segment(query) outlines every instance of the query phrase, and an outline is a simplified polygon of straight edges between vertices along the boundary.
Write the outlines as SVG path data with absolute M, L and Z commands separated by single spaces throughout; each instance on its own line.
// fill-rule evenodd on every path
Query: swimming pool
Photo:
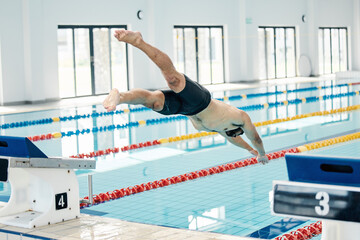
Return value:
M 272 237 L 299 226 L 304 222 L 291 220 L 285 221 L 281 218 L 270 214 L 268 193 L 271 189 L 273 180 L 287 180 L 285 161 L 281 158 L 264 165 L 254 165 L 229 171 L 144 192 L 83 209 L 85 213 L 143 223 L 202 231 L 209 231 L 241 236 Z M 247 152 L 228 143 L 222 137 L 215 135 L 198 139 L 194 139 L 102 156 L 97 158 L 97 169 L 93 171 L 94 193 L 105 192 L 162 179 L 251 157 Z M 158 139 L 197 133 L 188 120 L 178 121 L 92 133 L 36 142 L 45 153 L 51 156 L 67 156 Z M 258 128 L 268 152 L 279 150 L 301 145 L 306 143 L 359 130 L 360 111 L 351 111 L 335 115 L 317 116 L 263 126 Z M 151 111 L 143 111 L 117 115 L 58 122 L 33 126 L 8 129 L 1 129 L 1 135 L 32 136 L 40 134 L 106 126 L 110 124 L 118 124 L 163 117 Z M 231 96 L 263 92 L 288 91 L 281 94 L 229 101 L 233 105 L 238 107 L 290 100 L 296 98 L 300 99 L 315 96 L 345 93 L 360 89 L 360 85 L 337 87 L 307 91 L 291 92 L 290 90 L 298 88 L 316 87 L 320 83 L 304 83 L 283 86 L 220 92 L 213 93 L 213 97 Z M 290 117 L 301 114 L 327 110 L 359 104 L 359 96 L 355 95 L 316 101 L 309 103 L 290 104 L 248 111 L 254 123 L 278 118 Z M 51 117 L 90 113 L 103 111 L 102 106 L 89 106 L 1 116 L 1 123 L 5 123 Z M 359 140 L 309 152 L 315 154 L 350 156 L 359 156 Z M 87 172 L 77 171 L 81 196 L 87 196 Z M 9 195 L 9 186 L 3 183 L 1 195 L 5 198 Z M 329 82 L 326 84 L 341 84 L 338 82 Z M 280 225 L 289 227 L 276 228 Z

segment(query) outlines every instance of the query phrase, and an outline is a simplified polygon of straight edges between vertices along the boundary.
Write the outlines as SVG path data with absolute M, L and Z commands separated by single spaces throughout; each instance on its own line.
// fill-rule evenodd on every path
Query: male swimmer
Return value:
M 117 30 L 114 35 L 118 40 L 132 45 L 143 51 L 160 69 L 168 85 L 171 90 L 162 90 L 150 91 L 143 89 L 133 89 L 127 92 L 120 92 L 113 88 L 102 104 L 108 112 L 116 109 L 116 106 L 123 103 L 128 104 L 141 104 L 163 115 L 180 114 L 187 116 L 197 130 L 204 131 L 217 132 L 235 145 L 245 149 L 257 157 L 258 162 L 264 164 L 268 162 L 263 145 L 262 140 L 256 130 L 256 129 L 247 113 L 235 107 L 211 98 L 209 91 L 197 83 L 191 80 L 185 75 L 178 72 L 175 68 L 170 58 L 163 52 L 144 41 L 140 32 L 136 32 L 125 30 Z M 240 137 L 244 133 L 251 142 L 254 147 L 254 149 Z

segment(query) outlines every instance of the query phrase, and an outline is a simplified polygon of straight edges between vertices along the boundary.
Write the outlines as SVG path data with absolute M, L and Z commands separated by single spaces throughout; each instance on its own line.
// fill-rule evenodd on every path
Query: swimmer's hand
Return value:
M 260 156 L 258 152 L 259 151 L 257 151 L 254 149 L 253 149 L 249 151 L 250 153 L 257 157 L 257 161 L 260 163 L 264 164 L 268 163 L 269 160 L 268 159 L 266 155 Z
M 259 155 L 258 154 L 257 159 L 258 162 L 263 164 L 263 165 L 267 163 L 269 162 L 267 161 L 269 161 L 267 156 L 265 155 L 261 155 L 263 156 Z
M 108 112 L 113 111 L 115 110 L 117 105 L 120 104 L 120 94 L 118 90 L 116 89 L 112 89 L 106 98 L 103 102 L 103 105 L 104 107 Z

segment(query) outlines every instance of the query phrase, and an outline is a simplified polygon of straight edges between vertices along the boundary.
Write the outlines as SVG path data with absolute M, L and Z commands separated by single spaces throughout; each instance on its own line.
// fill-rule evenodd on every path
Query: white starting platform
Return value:
M 95 160 L 91 160 L 64 158 L 54 158 L 48 157 L 27 138 L 0 136 L 0 181 L 5 182 L 9 182 L 11 186 L 11 194 L 8 202 L 0 202 L 0 223 L 8 225 L 26 228 L 33 228 L 56 223 L 76 218 L 80 215 L 79 192 L 78 180 L 73 169 L 95 169 L 96 165 Z
M 270 198 L 272 213 L 276 215 L 304 219 L 322 220 L 322 240 L 358 240 L 360 237 L 360 158 L 345 158 L 322 156 L 291 154 L 286 154 L 286 160 L 288 173 L 290 181 L 273 181 L 273 189 L 270 193 Z

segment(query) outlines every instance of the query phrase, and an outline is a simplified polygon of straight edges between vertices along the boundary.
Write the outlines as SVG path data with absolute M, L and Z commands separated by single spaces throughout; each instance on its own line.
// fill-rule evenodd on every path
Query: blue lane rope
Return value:
M 306 88 L 297 89 L 280 91 L 261 93 L 246 94 L 246 96 L 242 95 L 231 96 L 227 97 L 229 101 L 239 100 L 245 98 L 252 98 L 268 96 L 287 93 L 303 92 L 330 88 L 334 88 L 348 86 L 352 85 L 347 83 L 348 84 L 343 84 L 327 86 L 312 87 Z M 150 111 L 151 109 L 144 107 L 134 107 L 136 108 L 131 108 L 127 111 L 122 110 L 118 110 L 110 112 L 94 112 L 90 114 L 85 114 L 79 115 L 58 117 L 59 121 L 67 121 L 83 119 L 90 118 L 94 118 L 106 116 L 111 116 L 125 113 L 126 112 L 133 113 L 137 112 Z M 9 129 L 23 127 L 38 125 L 50 124 L 58 121 L 54 121 L 54 118 L 44 118 L 44 119 L 24 121 L 18 122 L 7 123 L 0 125 L 0 129 Z M 224 98 L 216 98 L 217 100 L 224 101 Z M 289 102 L 295 100 L 288 100 Z
M 61 132 L 61 137 L 69 137 L 75 135 L 102 132 L 108 131 L 112 131 L 116 129 L 125 129 L 134 127 L 154 125 L 172 122 L 176 121 L 187 120 L 188 118 L 182 115 L 175 116 L 165 117 L 160 118 L 150 119 L 144 121 L 139 121 L 129 122 L 125 124 L 110 125 L 90 128 L 79 130 L 73 131 Z M 262 104 L 251 105 L 242 107 L 237 108 L 241 110 L 251 111 L 280 106 L 303 103 L 305 99 L 306 104 L 307 103 L 319 101 L 320 99 L 324 100 L 349 96 L 353 96 L 359 93 L 357 92 L 350 92 L 346 93 L 332 95 L 325 95 L 318 97 L 309 97 L 301 99 L 296 99 L 278 102 L 274 102 L 270 103 Z M 143 122 L 143 124 L 139 123 Z

